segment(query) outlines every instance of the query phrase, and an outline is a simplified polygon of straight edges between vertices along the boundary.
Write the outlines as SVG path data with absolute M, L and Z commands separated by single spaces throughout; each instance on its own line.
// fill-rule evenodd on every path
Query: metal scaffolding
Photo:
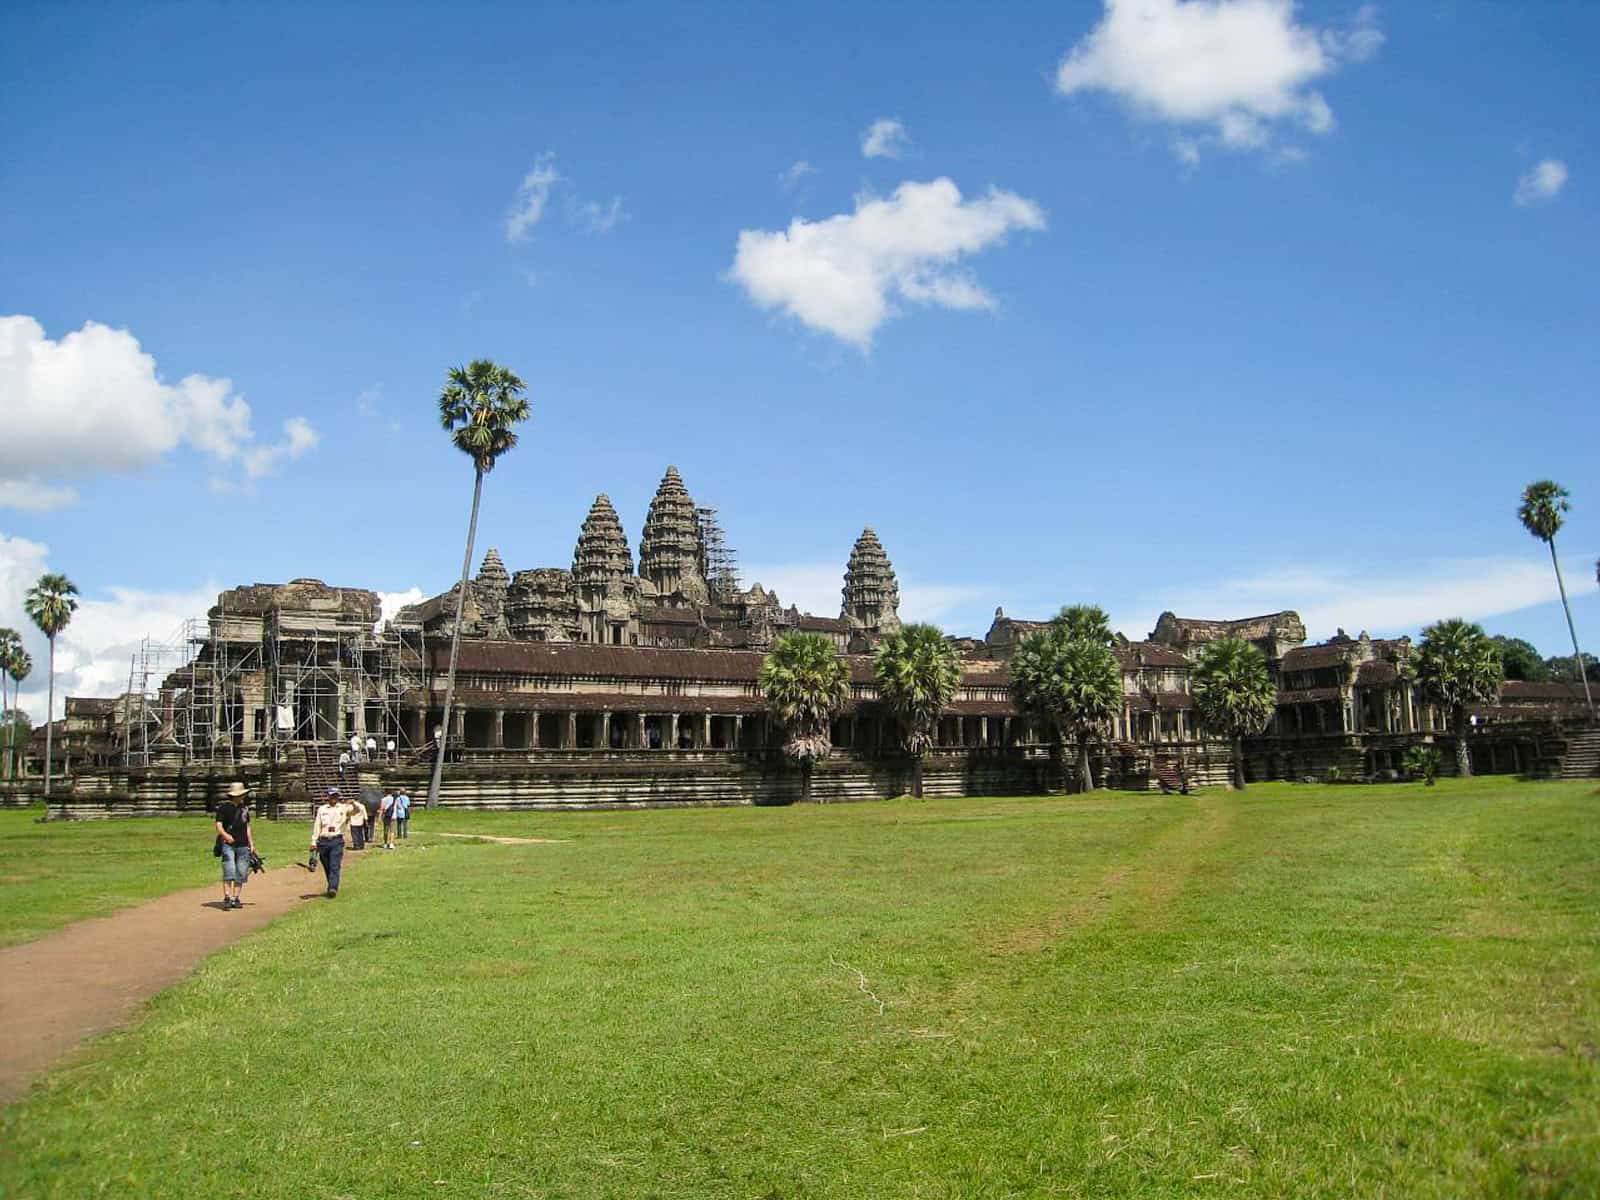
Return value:
M 729 548 L 716 509 L 709 507 L 697 507 L 696 512 L 704 560 L 702 568 L 713 602 L 730 603 L 741 590 L 737 552 Z
M 171 674 L 186 667 L 194 648 L 188 637 L 190 623 L 186 623 L 165 640 L 157 640 L 147 635 L 141 639 L 138 650 L 131 655 L 128 686 L 117 718 L 123 743 L 123 761 L 125 766 L 150 766 L 152 751 L 151 726 L 156 726 L 155 740 L 158 745 L 163 737 L 173 738 L 171 715 L 151 705 L 151 684 L 154 679 L 161 689 Z M 158 695 L 157 702 L 164 702 L 168 697 Z

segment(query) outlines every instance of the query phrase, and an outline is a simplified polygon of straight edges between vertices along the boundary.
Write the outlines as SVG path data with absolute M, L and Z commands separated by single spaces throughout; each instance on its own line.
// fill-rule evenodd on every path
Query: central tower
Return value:
M 696 509 L 676 467 L 669 465 L 649 508 L 640 545 L 639 574 L 657 588 L 661 602 L 672 607 L 691 607 L 705 605 L 709 600 L 709 591 L 704 573 L 705 554 Z

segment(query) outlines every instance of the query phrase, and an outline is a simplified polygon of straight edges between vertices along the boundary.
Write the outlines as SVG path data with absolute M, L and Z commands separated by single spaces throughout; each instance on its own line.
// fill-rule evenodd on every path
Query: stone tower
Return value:
M 669 466 L 650 505 L 642 536 L 639 565 L 639 574 L 655 586 L 663 602 L 678 607 L 705 605 L 709 600 L 709 591 L 703 572 L 704 552 L 696 509 L 675 466 Z
M 595 500 L 583 524 L 574 554 L 572 574 L 578 605 L 582 640 L 610 644 L 629 644 L 637 634 L 638 580 L 633 573 L 633 560 L 618 517 L 607 495 L 601 494 Z
M 898 584 L 890 562 L 877 536 L 871 527 L 867 527 L 857 540 L 850 555 L 844 577 L 841 616 L 849 620 L 853 626 L 871 635 L 888 635 L 898 632 L 901 626 L 897 611 L 899 598 Z
M 507 633 L 504 620 L 504 608 L 510 577 L 496 549 L 491 547 L 488 551 L 473 582 L 475 595 L 490 637 L 506 637 Z

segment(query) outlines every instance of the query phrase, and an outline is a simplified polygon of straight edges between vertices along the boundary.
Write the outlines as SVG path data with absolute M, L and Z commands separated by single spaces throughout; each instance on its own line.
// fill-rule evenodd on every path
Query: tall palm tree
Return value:
M 778 638 L 764 660 L 758 680 L 769 707 L 785 730 L 784 752 L 802 771 L 802 800 L 811 799 L 811 773 L 814 762 L 826 758 L 831 750 L 830 724 L 833 716 L 849 695 L 849 668 L 830 639 L 821 634 L 791 633 Z
M 483 479 L 501 457 L 516 446 L 518 438 L 513 426 L 529 418 L 530 409 L 523 381 L 509 369 L 484 358 L 450 370 L 447 385 L 437 400 L 441 426 L 450 433 L 453 444 L 472 459 L 474 467 L 474 490 L 460 584 L 457 592 L 443 716 L 426 806 L 431 810 L 437 807 L 449 729 L 461 629 L 466 602 Z
M 1554 538 L 1564 522 L 1564 514 L 1570 510 L 1569 492 L 1553 481 L 1542 480 L 1530 484 L 1525 488 L 1519 510 L 1519 517 L 1527 532 L 1546 543 L 1549 549 L 1574 650 L 1574 661 L 1591 715 L 1596 711 L 1575 629 L 1554 544 Z M 1600 576 L 1600 563 L 1597 563 L 1597 576 Z
M 1087 640 L 1107 646 L 1113 645 L 1115 639 L 1111 630 L 1107 613 L 1097 605 L 1071 605 L 1062 607 L 1050 624 L 1059 626 L 1069 638 Z
M 12 701 L 12 709 L 16 710 L 19 698 L 20 683 L 30 675 L 33 668 L 31 656 L 22 646 L 19 639 L 16 651 L 0 669 L 12 679 L 11 697 Z M 17 759 L 16 742 L 19 729 L 14 717 L 7 721 L 7 734 L 9 766 L 8 771 L 11 776 L 17 775 Z
M 1078 780 L 1081 791 L 1095 787 L 1089 752 L 1090 741 L 1120 709 L 1123 702 L 1121 669 L 1108 646 L 1093 638 L 1072 636 L 1073 624 L 1058 620 L 1023 637 L 1010 662 L 1013 694 L 1021 707 L 1054 719 L 1063 730 L 1074 734 L 1078 749 Z
M 934 743 L 938 717 L 954 698 L 961 680 L 961 666 L 956 649 L 936 626 L 915 623 L 906 625 L 880 643 L 873 666 L 880 696 L 898 718 L 904 731 L 904 746 L 913 759 L 913 796 L 923 797 L 923 756 Z
M 5 758 L 0 777 L 9 778 L 11 771 L 11 752 L 14 735 L 9 717 L 10 707 L 7 698 L 6 682 L 10 674 L 10 667 L 17 654 L 22 652 L 22 643 L 18 632 L 8 627 L 0 627 L 0 719 L 6 724 L 6 737 Z
M 56 637 L 69 623 L 78 605 L 78 589 L 64 574 L 46 572 L 26 594 L 24 608 L 30 618 L 49 641 L 49 679 L 46 721 L 46 743 L 44 793 L 47 804 L 51 793 L 52 765 L 54 658 Z
M 1276 689 L 1269 675 L 1265 657 L 1256 646 L 1241 639 L 1225 638 L 1206 644 L 1191 673 L 1195 706 L 1205 724 L 1229 737 L 1233 742 L 1235 788 L 1245 789 L 1243 738 L 1261 733 L 1272 718 L 1276 705 Z
M 1437 622 L 1425 628 L 1413 658 L 1416 682 L 1426 694 L 1449 709 L 1456 741 L 1455 749 L 1458 775 L 1469 778 L 1472 770 L 1466 735 L 1467 725 L 1466 707 L 1470 704 L 1491 702 L 1498 696 L 1503 677 L 1503 668 L 1497 648 L 1479 625 L 1457 618 Z

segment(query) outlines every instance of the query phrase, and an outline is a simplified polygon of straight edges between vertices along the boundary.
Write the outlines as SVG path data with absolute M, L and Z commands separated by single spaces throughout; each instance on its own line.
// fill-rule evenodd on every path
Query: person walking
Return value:
M 406 789 L 402 786 L 397 791 L 392 808 L 396 824 L 396 831 L 398 839 L 406 839 L 409 835 L 409 817 L 412 801 Z
M 254 852 L 253 835 L 250 826 L 249 802 L 245 785 L 237 781 L 229 785 L 226 797 L 217 806 L 214 813 L 216 828 L 221 844 L 223 891 L 223 910 L 242 909 L 242 888 L 249 875 L 251 856 Z
M 357 795 L 348 802 L 351 849 L 355 851 L 362 851 L 367 843 L 367 826 L 369 813 L 363 800 Z
M 349 746 L 352 763 L 358 765 L 361 761 L 361 757 L 362 741 L 358 733 L 352 733 L 349 740 Z
M 392 828 L 394 817 L 394 809 L 396 789 L 390 786 L 386 791 L 379 804 L 379 814 L 381 818 L 383 830 L 383 848 L 387 850 L 393 850 Z
M 326 798 L 313 815 L 311 848 L 318 856 L 326 877 L 328 899 L 336 897 L 339 889 L 341 864 L 344 850 L 344 834 L 349 822 L 350 810 L 341 800 L 339 789 L 330 787 Z

